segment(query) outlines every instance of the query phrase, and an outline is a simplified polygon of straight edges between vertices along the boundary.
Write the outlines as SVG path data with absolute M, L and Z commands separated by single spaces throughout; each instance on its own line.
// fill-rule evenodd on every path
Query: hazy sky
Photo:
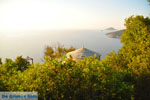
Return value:
M 124 28 L 124 19 L 132 15 L 136 15 L 138 14 L 146 16 L 148 16 L 150 12 L 150 6 L 149 6 L 147 1 L 145 0 L 0 0 L 0 31 L 32 30 L 36 30 L 67 29 L 101 29 L 109 27 L 114 27 L 118 29 L 120 29 Z

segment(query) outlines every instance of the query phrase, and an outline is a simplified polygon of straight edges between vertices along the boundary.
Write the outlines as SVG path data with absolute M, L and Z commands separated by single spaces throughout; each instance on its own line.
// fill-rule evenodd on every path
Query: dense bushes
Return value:
M 131 99 L 133 96 L 134 87 L 130 80 L 128 78 L 132 78 L 131 74 L 125 71 L 121 71 L 117 72 L 110 67 L 105 65 L 98 60 L 97 58 L 91 58 L 93 57 L 89 58 L 86 58 L 83 60 L 77 63 L 73 61 L 70 59 L 60 61 L 58 60 L 52 60 L 49 58 L 45 58 L 45 63 L 43 64 L 37 64 L 33 67 L 28 68 L 28 69 L 23 72 L 19 71 L 11 76 L 8 77 L 7 82 L 6 82 L 5 78 L 1 78 L 0 80 L 5 82 L 6 86 L 7 84 L 6 90 L 15 91 L 38 91 L 39 95 L 39 99 L 54 100 L 85 100 L 104 100 L 113 99 L 117 100 L 126 99 Z M 4 66 L 0 68 L 2 69 Z M 7 74 L 7 69 L 6 72 Z

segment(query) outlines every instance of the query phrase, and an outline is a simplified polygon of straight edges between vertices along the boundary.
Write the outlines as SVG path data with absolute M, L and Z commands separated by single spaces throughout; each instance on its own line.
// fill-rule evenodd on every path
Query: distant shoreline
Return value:
M 120 39 L 122 34 L 125 29 L 117 31 L 114 32 L 112 32 L 105 34 L 107 35 L 111 38 L 115 38 Z

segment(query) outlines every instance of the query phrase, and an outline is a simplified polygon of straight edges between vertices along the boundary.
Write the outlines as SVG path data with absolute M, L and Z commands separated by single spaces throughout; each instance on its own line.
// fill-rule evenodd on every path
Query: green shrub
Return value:
M 33 66 L 29 68 L 23 72 L 19 71 L 18 70 L 17 74 L 10 75 L 7 81 L 7 89 L 10 91 L 38 91 L 39 95 L 39 99 L 41 100 L 45 99 L 46 100 L 79 100 L 77 99 L 83 100 L 87 100 L 91 99 L 98 100 L 106 100 L 113 99 L 118 100 L 127 99 L 131 99 L 133 96 L 134 87 L 130 80 L 126 79 L 129 78 L 127 77 L 132 78 L 130 73 L 121 71 L 117 72 L 110 67 L 103 64 L 99 59 L 90 57 L 91 58 L 86 58 L 77 63 L 76 62 L 71 60 L 72 59 L 59 60 L 53 59 L 53 60 L 47 57 L 45 59 L 45 63 L 43 64 L 36 64 L 33 68 Z

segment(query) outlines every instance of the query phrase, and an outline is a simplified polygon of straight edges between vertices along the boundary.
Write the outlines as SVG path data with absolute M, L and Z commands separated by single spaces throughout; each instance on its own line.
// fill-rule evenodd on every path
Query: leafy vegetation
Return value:
M 61 55 L 66 53 L 68 49 L 62 48 L 58 46 L 57 50 L 55 52 L 52 47 L 47 47 L 45 54 L 45 62 L 42 64 L 37 63 L 33 65 L 31 65 L 23 58 L 21 56 L 16 58 L 16 60 L 14 61 L 10 59 L 6 59 L 4 63 L 0 63 L 0 91 L 38 91 L 39 100 L 149 100 L 150 98 L 150 85 L 149 87 L 150 81 L 150 20 L 148 17 L 138 16 L 132 16 L 125 20 L 127 21 L 125 22 L 126 29 L 123 33 L 120 41 L 124 44 L 122 48 L 116 53 L 112 51 L 110 54 L 100 61 L 98 58 L 94 57 L 85 58 L 78 62 L 73 61 L 71 58 L 67 58 Z
M 57 45 L 53 46 L 48 46 L 46 47 L 44 52 L 45 56 L 49 57 L 49 58 L 53 59 L 57 58 L 57 59 L 62 57 L 63 55 L 67 53 L 75 50 L 75 48 L 71 46 L 72 47 L 66 48 L 62 45 L 58 43 Z
M 133 92 L 134 88 L 133 89 L 133 84 L 130 83 L 130 81 L 125 81 L 127 77 L 131 76 L 131 74 L 127 72 L 121 72 L 123 71 L 116 72 L 110 67 L 106 66 L 102 63 L 95 57 L 96 58 L 89 57 L 91 58 L 86 58 L 83 60 L 77 63 L 76 62 L 71 60 L 72 59 L 63 59 L 62 61 L 45 57 L 45 63 L 43 64 L 36 64 L 34 67 L 32 66 L 23 72 L 19 71 L 17 73 L 15 69 L 8 72 L 7 68 L 4 65 L 0 70 L 1 76 L 0 80 L 2 81 L 3 87 L 4 88 L 4 83 L 5 85 L 5 89 L 2 90 L 17 91 L 38 91 L 39 95 L 39 99 L 54 100 L 52 99 L 59 100 L 79 100 L 77 99 L 84 100 L 92 99 L 97 100 L 101 99 L 103 100 L 114 99 L 119 100 L 123 98 L 124 99 L 131 99 L 132 97 Z M 11 65 L 11 66 L 8 67 L 15 66 L 13 61 L 10 61 Z M 11 72 L 11 76 L 7 74 Z
M 148 100 L 148 97 L 150 100 L 150 87 L 147 85 L 150 84 L 150 62 L 150 18 L 146 17 L 145 19 L 143 16 L 135 16 L 137 17 L 132 16 L 127 19 L 126 20 L 126 25 L 125 23 L 126 29 L 123 33 L 121 38 L 121 42 L 124 44 L 122 48 L 121 48 L 116 55 L 114 52 L 110 53 L 110 56 L 107 56 L 105 60 L 103 62 L 109 66 L 110 66 L 116 70 L 116 71 L 120 69 L 121 68 L 123 68 L 127 70 L 133 74 L 134 76 L 135 74 L 135 79 L 133 79 L 134 84 L 135 88 L 135 96 L 136 100 Z

